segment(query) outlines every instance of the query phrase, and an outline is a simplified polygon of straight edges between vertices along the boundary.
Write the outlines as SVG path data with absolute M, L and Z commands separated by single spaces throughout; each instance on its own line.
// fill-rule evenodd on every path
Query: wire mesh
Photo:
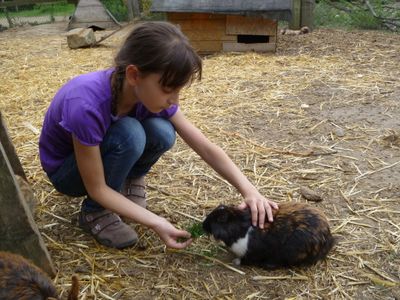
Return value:
M 73 13 L 75 6 L 65 1 L 52 1 L 48 3 L 31 1 L 31 4 L 15 5 L 10 5 L 13 1 L 0 0 L 0 31 L 15 27 L 27 25 L 36 25 L 55 22 L 58 21 L 67 21 Z

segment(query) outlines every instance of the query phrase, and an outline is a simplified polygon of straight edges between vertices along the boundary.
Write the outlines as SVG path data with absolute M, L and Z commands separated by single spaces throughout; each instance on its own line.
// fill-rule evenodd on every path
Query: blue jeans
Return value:
M 124 117 L 111 125 L 107 132 L 100 146 L 106 184 L 115 191 L 120 191 L 124 182 L 128 178 L 135 178 L 144 176 L 163 154 L 173 146 L 176 138 L 175 130 L 170 121 L 162 118 L 149 118 L 140 122 L 136 119 L 131 117 Z M 64 194 L 75 197 L 87 196 L 82 205 L 82 209 L 86 211 L 96 211 L 104 209 L 95 200 L 91 199 L 86 190 L 79 172 L 74 154 L 71 154 L 63 163 L 55 173 L 48 176 L 56 190 Z

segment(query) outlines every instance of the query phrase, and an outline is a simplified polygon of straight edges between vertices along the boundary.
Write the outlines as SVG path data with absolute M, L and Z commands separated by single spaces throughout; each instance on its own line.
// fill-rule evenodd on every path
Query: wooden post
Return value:
M 51 3 L 50 19 L 51 24 L 52 23 L 55 22 L 54 9 L 54 3 Z
M 301 28 L 301 2 L 303 1 L 299 0 L 292 0 L 292 18 L 289 24 L 289 28 L 295 30 L 297 30 Z
M 49 274 L 51 277 L 55 277 L 55 270 L 51 260 L 50 256 L 34 221 L 30 210 L 23 197 L 15 178 L 13 170 L 9 162 L 6 151 L 3 147 L 3 139 L 0 144 L 0 227 L 0 250 L 19 254 L 29 259 L 39 267 Z M 0 129 L 3 138 L 8 135 L 4 133 L 5 127 L 3 123 Z M 10 139 L 5 144 L 12 145 Z
M 9 25 L 9 28 L 12 28 L 13 26 L 12 20 L 11 19 L 8 13 L 7 7 L 2 8 L 4 9 L 4 12 L 6 16 L 7 21 Z M 1 3 L 4 3 L 5 1 L 6 0 L 1 0 Z
M 7 157 L 10 164 L 14 173 L 20 176 L 25 180 L 27 180 L 25 173 L 16 153 L 15 149 L 8 134 L 1 112 L 0 113 L 0 143 L 2 144 Z
M 125 0 L 127 1 L 128 13 L 128 17 L 131 22 L 135 17 L 140 17 L 140 9 L 139 0 Z
M 311 30 L 313 30 L 315 1 L 316 0 L 302 0 L 301 7 L 301 18 L 300 27 L 302 27 L 306 26 Z

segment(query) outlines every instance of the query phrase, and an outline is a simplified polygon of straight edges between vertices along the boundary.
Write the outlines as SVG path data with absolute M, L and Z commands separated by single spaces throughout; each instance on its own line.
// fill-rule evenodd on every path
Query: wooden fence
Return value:
M 64 2 L 66 1 L 62 0 L 15 0 L 9 1 L 1 0 L 0 3 L 0 8 L 15 7 L 27 5 L 40 4 L 47 4 Z

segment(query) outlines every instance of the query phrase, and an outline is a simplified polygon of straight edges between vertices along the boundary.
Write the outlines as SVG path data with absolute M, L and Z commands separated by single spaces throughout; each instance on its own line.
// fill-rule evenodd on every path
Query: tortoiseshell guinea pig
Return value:
M 279 204 L 279 210 L 274 210 L 274 219 L 272 223 L 266 222 L 264 229 L 252 226 L 251 221 L 251 214 L 249 209 L 241 210 L 232 206 L 220 205 L 207 216 L 203 223 L 203 228 L 205 232 L 212 235 L 215 239 L 223 242 L 237 257 L 234 262 L 238 264 L 258 266 L 267 269 L 298 266 L 306 266 L 314 264 L 318 261 L 325 258 L 336 242 L 331 234 L 328 221 L 321 211 L 307 204 L 286 202 Z

